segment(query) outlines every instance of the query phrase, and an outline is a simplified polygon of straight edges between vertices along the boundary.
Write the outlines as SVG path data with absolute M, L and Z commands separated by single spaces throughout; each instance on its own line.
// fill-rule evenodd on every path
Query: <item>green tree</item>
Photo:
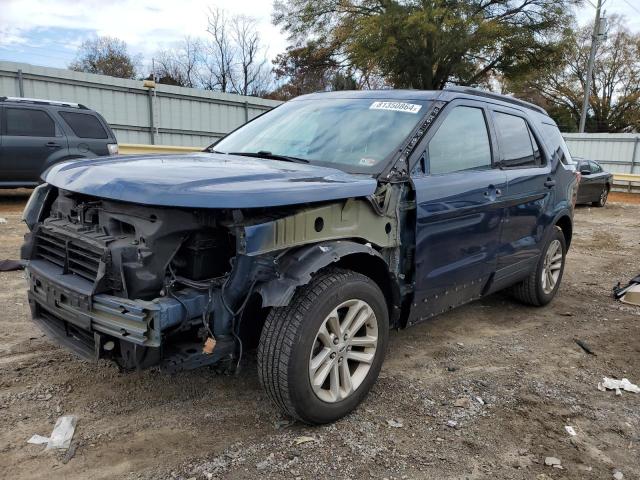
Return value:
M 136 77 L 137 69 L 140 60 L 131 56 L 127 50 L 127 46 L 125 42 L 115 37 L 104 36 L 84 41 L 79 48 L 76 60 L 68 66 L 70 70 L 106 75 L 122 78 L 132 79 Z
M 400 88 L 440 89 L 451 83 L 470 85 L 487 85 L 495 75 L 510 77 L 538 69 L 557 48 L 555 38 L 570 18 L 570 6 L 579 0 L 338 0 L 276 0 L 273 21 L 289 34 L 289 39 L 300 49 L 314 45 L 322 50 L 326 57 L 341 67 L 356 72 L 363 85 L 370 79 Z

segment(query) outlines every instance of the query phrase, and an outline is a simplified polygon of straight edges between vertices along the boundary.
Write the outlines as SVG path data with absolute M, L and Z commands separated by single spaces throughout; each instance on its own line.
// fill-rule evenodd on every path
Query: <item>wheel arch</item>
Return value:
M 309 283 L 314 275 L 329 266 L 351 270 L 362 274 L 372 279 L 383 292 L 389 311 L 390 324 L 394 325 L 400 311 L 400 290 L 397 282 L 389 269 L 389 265 L 379 252 L 370 245 L 347 240 L 324 242 L 296 249 L 283 255 L 278 262 L 280 276 L 274 279 L 257 286 L 256 291 L 260 296 L 262 301 L 262 307 L 279 307 L 288 305 L 298 288 Z
M 573 223 L 572 219 L 570 215 L 566 213 L 562 213 L 556 218 L 554 222 L 554 226 L 560 228 L 564 236 L 567 250 L 569 249 L 571 243 L 573 231 Z

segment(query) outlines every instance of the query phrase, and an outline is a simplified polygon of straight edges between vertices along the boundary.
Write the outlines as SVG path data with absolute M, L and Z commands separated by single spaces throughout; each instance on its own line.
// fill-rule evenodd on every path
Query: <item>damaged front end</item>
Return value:
M 310 205 L 244 209 L 196 209 L 147 206 L 99 198 L 64 190 L 45 184 L 36 189 L 23 216 L 31 231 L 26 237 L 21 256 L 28 262 L 29 301 L 33 318 L 46 333 L 84 358 L 114 360 L 125 369 L 142 368 L 158 364 L 165 370 L 172 371 L 222 363 L 232 364 L 242 352 L 241 323 L 246 308 L 256 315 L 259 309 L 286 305 L 297 287 L 305 283 L 314 271 L 351 253 L 368 254 L 387 265 L 391 277 L 401 271 L 399 214 L 402 187 L 386 187 L 369 199 L 350 199 Z M 305 268 L 299 266 L 304 256 Z

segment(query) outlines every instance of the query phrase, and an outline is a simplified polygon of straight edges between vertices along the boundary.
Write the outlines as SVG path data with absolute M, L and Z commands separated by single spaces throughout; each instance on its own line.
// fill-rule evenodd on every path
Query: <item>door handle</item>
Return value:
M 47 142 L 46 145 L 49 148 L 60 148 L 61 146 L 61 145 L 55 142 Z
M 556 181 L 551 179 L 547 179 L 544 184 L 545 187 L 550 188 L 554 187 L 556 185 Z

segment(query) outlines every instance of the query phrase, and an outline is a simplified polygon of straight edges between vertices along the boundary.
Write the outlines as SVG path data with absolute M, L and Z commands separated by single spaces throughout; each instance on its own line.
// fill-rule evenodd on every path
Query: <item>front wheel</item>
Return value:
M 275 308 L 268 315 L 262 332 L 258 352 L 258 370 L 261 384 L 273 402 L 286 413 L 308 424 L 321 424 L 335 421 L 352 411 L 365 397 L 377 378 L 382 364 L 388 338 L 389 322 L 384 296 L 377 284 L 367 277 L 353 271 L 333 269 L 316 276 L 310 284 L 300 289 L 287 307 Z
M 536 267 L 525 280 L 513 286 L 510 291 L 514 297 L 524 303 L 535 306 L 542 306 L 548 304 L 555 296 L 560 285 L 564 270 L 566 255 L 566 242 L 563 232 L 558 227 L 554 227 L 553 232 L 547 240 L 543 248 Z

